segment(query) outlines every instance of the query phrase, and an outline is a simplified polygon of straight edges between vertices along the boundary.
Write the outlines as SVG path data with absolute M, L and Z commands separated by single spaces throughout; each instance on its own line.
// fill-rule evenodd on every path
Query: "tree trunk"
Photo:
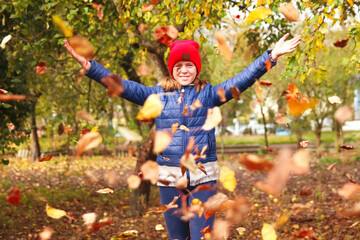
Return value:
M 266 148 L 269 148 L 268 141 L 267 130 L 266 123 L 266 119 L 265 115 L 263 111 L 263 107 L 261 103 L 260 105 L 260 108 L 262 116 L 264 128 L 264 132 L 265 144 Z
M 342 130 L 342 124 L 337 121 L 334 118 L 333 122 L 334 121 L 335 138 L 335 144 L 334 142 L 335 152 L 337 152 L 337 154 L 340 150 L 340 146 L 344 144 L 344 142 Z
M 163 55 L 160 56 L 160 55 L 149 52 L 148 51 L 148 55 L 152 66 L 154 67 L 155 71 L 155 75 L 158 80 L 159 81 L 160 81 L 166 77 L 169 77 L 169 71 L 163 59 Z
M 316 136 L 316 153 L 317 157 L 321 157 L 322 148 L 321 147 L 321 136 L 322 132 L 321 131 L 322 129 L 322 125 L 318 125 L 316 128 L 315 132 Z
M 149 200 L 151 184 L 149 181 L 142 181 L 139 188 L 132 191 L 130 195 L 130 208 L 132 216 L 141 216 L 147 208 Z M 154 140 L 155 132 L 155 125 L 151 130 L 147 140 L 139 148 L 139 153 L 136 166 L 134 173 L 138 175 L 141 166 L 145 161 L 150 160 L 156 161 L 156 156 L 152 152 Z
M 37 128 L 36 124 L 35 113 L 34 112 L 30 115 L 29 124 L 30 122 L 31 132 L 31 136 L 30 134 L 31 142 L 31 159 L 34 161 L 38 160 L 38 159 L 40 156 L 40 147 L 37 132 Z

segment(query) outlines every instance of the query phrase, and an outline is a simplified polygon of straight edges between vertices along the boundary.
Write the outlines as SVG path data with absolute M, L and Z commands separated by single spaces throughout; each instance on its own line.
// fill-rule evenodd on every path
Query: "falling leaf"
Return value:
M 121 126 L 117 128 L 120 134 L 124 136 L 125 137 L 127 141 L 137 142 L 142 140 L 142 136 L 136 132 L 133 131 L 125 127 L 124 127 Z
M 189 106 L 189 108 L 193 111 L 198 108 L 204 107 L 203 106 L 201 103 L 200 99 L 197 99 L 193 101 L 192 105 Z
M 201 191 L 212 191 L 216 190 L 216 185 L 212 186 L 211 184 L 200 184 L 202 185 L 198 185 L 193 191 L 192 189 L 192 193 L 195 193 Z
M 241 98 L 241 93 L 237 87 L 235 85 L 234 87 L 230 87 L 230 90 L 233 98 L 237 100 L 240 100 Z
M 329 165 L 327 169 L 328 170 L 330 171 L 334 169 L 337 164 L 336 163 L 332 163 L 334 164 Z
M 267 86 L 271 86 L 272 84 L 272 82 L 268 81 L 261 81 L 260 79 L 259 83 L 260 85 Z
M 274 117 L 274 121 L 279 124 L 284 124 L 286 125 L 290 123 L 291 121 L 291 120 L 282 114 L 280 113 L 276 113 L 278 114 Z
M 356 183 L 356 181 L 350 176 L 351 175 L 347 173 L 344 175 L 348 178 L 349 182 L 357 184 Z
M 6 101 L 19 100 L 23 100 L 27 97 L 24 95 L 18 95 L 4 94 L 0 94 L 0 101 Z
M 13 123 L 9 123 L 11 124 L 8 124 L 8 129 L 11 131 L 15 129 L 15 125 Z
M 160 43 L 164 45 L 169 47 L 172 43 L 172 42 L 176 40 L 178 36 L 178 30 L 173 26 L 165 26 L 163 27 L 156 27 L 154 33 L 154 38 Z
M 245 22 L 246 24 L 251 23 L 252 23 L 258 20 L 262 20 L 273 13 L 271 9 L 263 7 L 259 7 L 249 13 L 249 15 L 246 19 Z
M 302 148 L 306 148 L 308 146 L 309 142 L 308 140 L 304 140 L 299 143 Z
M 175 134 L 177 131 L 179 124 L 180 123 L 176 123 L 172 124 L 171 128 L 171 132 Z
M 360 185 L 353 183 L 348 183 L 344 185 L 336 192 L 345 199 L 350 199 L 355 198 L 353 199 L 360 197 Z
M 146 100 L 143 106 L 139 112 L 136 117 L 136 119 L 141 120 L 146 120 L 150 119 L 155 118 L 160 115 L 163 109 L 163 106 L 161 102 L 160 97 L 158 94 L 151 94 Z
M 158 181 L 159 171 L 158 165 L 155 161 L 147 160 L 141 167 L 140 169 L 143 174 L 143 178 L 144 180 L 148 180 L 153 184 L 154 184 Z
M 189 153 L 191 154 L 185 154 L 181 157 L 180 162 L 182 167 L 184 167 L 194 174 L 196 175 L 198 174 L 197 170 L 198 168 L 195 162 L 195 158 L 193 154 Z M 184 172 L 183 173 L 184 175 Z
M 9 92 L 5 90 L 3 90 L 5 89 L 0 89 L 0 95 L 7 94 Z
M 272 225 L 268 224 L 269 223 L 265 223 L 264 222 L 263 227 L 261 231 L 262 239 L 265 240 L 276 240 L 277 238 L 277 236 L 275 230 Z
M 155 227 L 155 230 L 159 231 L 164 230 L 164 228 L 161 224 L 157 224 Z
M 84 110 L 80 110 L 76 112 L 76 117 L 79 121 L 79 119 L 82 120 L 89 122 L 91 124 L 96 124 L 97 122 L 91 114 Z
M 91 230 L 94 231 L 95 231 L 103 227 L 111 224 L 112 222 L 112 218 L 108 217 L 107 217 L 103 219 L 102 219 L 98 222 L 94 223 Z
M 131 189 L 136 189 L 140 186 L 141 182 L 141 180 L 139 176 L 135 175 L 130 175 L 127 179 L 128 187 Z
M 102 19 L 104 15 L 102 9 L 102 5 L 100 4 L 92 3 L 92 7 L 96 9 L 97 11 L 97 15 L 99 20 L 103 20 Z
M 185 104 L 183 110 L 181 114 L 185 116 L 188 116 L 189 114 L 189 112 L 187 104 Z
M 344 39 L 336 41 L 334 44 L 335 47 L 344 48 L 347 44 L 349 39 L 347 38 L 348 39 Z
M 119 173 L 118 172 L 114 170 L 109 170 L 111 171 L 106 171 L 104 175 L 104 179 L 107 184 L 111 186 L 116 186 L 120 179 L 119 177 Z
M 346 122 L 347 121 L 352 119 L 353 117 L 353 108 L 352 108 L 348 106 L 341 106 L 335 111 L 334 115 L 334 119 L 339 122 L 342 123 Z M 0 96 L 1 98 L 1 94 Z
M 45 68 L 47 64 L 45 62 L 41 61 L 40 61 L 36 67 L 36 74 L 41 75 L 46 73 L 46 68 Z
M 163 205 L 159 207 L 152 211 L 152 212 L 159 213 L 163 213 L 169 210 L 174 208 L 178 208 L 178 204 L 175 204 L 178 199 L 181 196 L 175 196 L 174 198 L 169 204 Z
M 289 219 L 290 218 L 289 215 L 281 215 L 277 222 L 274 224 L 274 227 L 277 228 L 281 226 L 286 223 Z
M 137 69 L 138 74 L 141 76 L 150 76 L 153 70 L 145 63 L 142 63 Z
M 106 194 L 110 193 L 114 193 L 114 190 L 113 190 L 109 188 L 103 188 L 105 189 L 100 189 L 96 191 L 97 193 Z
M 147 12 L 151 11 L 151 10 L 154 6 L 155 5 L 144 3 L 142 5 L 142 11 L 143 13 L 147 13 Z
M 119 97 L 123 93 L 124 89 L 121 78 L 120 78 L 114 74 L 110 74 L 101 79 L 101 83 L 102 81 L 107 87 L 107 94 L 112 97 Z
M 12 36 L 10 34 L 6 36 L 2 39 L 0 46 L 3 50 L 4 49 L 6 44 L 11 40 Z
M 298 11 L 294 6 L 293 2 L 291 1 L 286 4 L 281 6 L 278 8 L 279 12 L 283 14 L 288 21 L 300 21 L 300 15 Z
M 69 43 L 70 45 L 77 54 L 84 57 L 88 60 L 92 59 L 93 58 L 95 54 L 95 50 L 94 46 L 90 43 L 90 41 L 86 39 L 86 38 L 79 35 L 76 35 L 69 38 Z
M 211 233 L 211 229 L 210 226 L 208 226 L 206 227 L 199 232 L 203 234 L 204 234 L 204 235 L 208 233 Z
M 204 214 L 205 219 L 208 219 L 221 209 L 222 204 L 226 202 L 228 199 L 228 197 L 223 193 L 216 193 L 216 194 L 208 198 L 208 200 L 204 203 L 204 207 L 206 210 Z
M 265 61 L 265 65 L 266 71 L 268 71 L 269 72 L 272 67 L 272 65 L 270 61 L 271 60 L 267 60 Z M 270 85 L 265 85 L 265 86 L 269 86 L 273 83 L 268 82 L 266 83 L 269 84 L 270 83 Z M 259 83 L 262 85 L 264 84 Z
M 220 51 L 224 60 L 229 62 L 230 61 L 231 61 L 233 57 L 233 53 L 230 48 L 226 42 L 224 34 L 222 31 L 218 31 L 215 33 L 215 37 L 219 45 Z
M 214 223 L 213 230 L 211 233 L 211 239 L 228 239 L 230 228 L 230 224 L 228 221 L 220 219 L 215 219 Z
M 56 219 L 58 219 L 62 217 L 67 215 L 65 211 L 63 210 L 57 209 L 52 207 L 47 204 L 46 207 L 46 212 L 49 217 Z
M 224 187 L 224 188 L 232 192 L 235 190 L 236 186 L 235 172 L 226 166 L 223 166 L 222 168 L 221 166 L 219 178 L 221 184 L 222 183 Z
M 86 213 L 82 215 L 82 217 L 84 221 L 84 225 L 86 225 L 88 229 L 91 229 L 96 220 L 97 214 L 93 212 L 91 213 Z
M 255 88 L 256 90 L 257 100 L 259 103 L 262 102 L 263 95 L 263 91 L 260 86 L 258 82 L 256 82 L 256 88 Z
M 301 149 L 297 151 L 296 152 L 293 156 L 292 161 L 293 168 L 292 170 L 295 174 L 299 175 L 302 175 L 308 173 L 310 170 L 310 152 L 306 150 L 302 149 Z
M 144 23 L 140 23 L 138 26 L 138 28 L 137 28 L 140 33 L 143 34 L 146 32 L 147 28 L 145 24 Z
M 90 130 L 92 129 L 86 128 L 88 127 L 84 127 L 81 129 L 80 136 L 80 137 L 92 131 Z M 59 126 L 59 131 L 60 129 L 60 124 Z M 62 128 L 64 128 L 63 125 Z M 61 135 L 60 133 L 59 135 Z
M 11 190 L 7 192 L 6 197 L 7 202 L 10 204 L 16 205 L 20 205 L 20 200 L 21 198 L 20 191 L 15 185 Z
M 65 37 L 69 38 L 67 37 L 71 37 L 73 36 L 73 32 L 72 31 L 66 23 L 57 15 L 53 15 L 52 18 L 52 19 L 54 23 L 54 24 L 58 26 L 65 36 Z
M 354 150 L 355 148 L 355 146 L 349 145 L 343 145 L 339 147 L 346 150 Z
M 240 235 L 246 231 L 246 228 L 242 227 L 240 227 L 236 228 L 236 229 L 239 234 Z
M 256 171 L 254 170 L 261 171 L 266 173 L 268 172 L 273 168 L 274 164 L 272 161 L 267 160 L 263 158 L 261 158 L 257 155 L 251 154 L 245 154 L 241 156 L 239 162 L 240 163 L 245 166 L 245 168 L 251 171 Z
M 50 240 L 52 235 L 54 231 L 51 227 L 46 227 L 42 230 L 43 231 L 39 233 L 39 236 L 40 240 Z
M 222 120 L 222 118 L 221 111 L 219 107 L 214 107 L 213 109 L 209 108 L 207 113 L 207 117 L 203 126 L 202 125 L 202 129 L 208 131 L 212 129 L 218 125 Z
M 225 93 L 226 93 L 224 88 L 219 88 L 217 92 L 218 97 L 219 95 L 220 102 L 226 102 L 226 100 Z
M 187 188 L 188 184 L 188 180 L 186 176 L 184 176 L 180 178 L 175 182 L 175 188 L 179 189 L 183 189 Z
M 102 142 L 102 138 L 99 132 L 91 132 L 82 136 L 79 141 L 77 145 L 77 157 L 81 156 L 83 153 L 84 152 L 88 150 L 96 147 Z
M 275 148 L 269 148 L 266 146 L 264 146 L 264 147 L 266 151 L 267 152 L 271 152 L 275 151 Z
M 180 93 L 180 95 L 177 101 L 176 100 L 176 104 L 180 104 L 184 99 L 183 96 L 184 98 L 184 94 L 182 93 Z
M 153 153 L 156 154 L 163 152 L 169 145 L 171 143 L 173 136 L 174 135 L 170 132 L 166 130 L 165 130 L 156 131 L 156 132 L 154 140 Z
M 337 96 L 330 96 L 332 97 L 328 97 L 328 101 L 332 104 L 341 104 L 342 103 L 342 99 Z
M 100 127 L 96 126 L 92 128 L 91 131 L 92 132 L 98 132 L 99 128 Z
M 198 169 L 202 171 L 206 176 L 207 174 L 207 173 L 204 166 L 203 166 L 201 162 L 198 162 L 197 165 Z
M 51 160 L 53 156 L 51 155 L 47 155 L 49 156 L 41 157 L 37 160 L 40 162 L 46 161 L 50 161 Z
M 188 129 L 185 125 L 181 125 L 179 129 L 182 130 L 187 131 L 185 132 L 189 132 L 189 127 Z
M 292 84 L 290 84 L 287 89 L 287 90 L 284 91 L 285 95 L 286 93 L 286 98 L 287 100 L 292 99 L 297 99 L 299 95 L 299 91 L 296 85 Z

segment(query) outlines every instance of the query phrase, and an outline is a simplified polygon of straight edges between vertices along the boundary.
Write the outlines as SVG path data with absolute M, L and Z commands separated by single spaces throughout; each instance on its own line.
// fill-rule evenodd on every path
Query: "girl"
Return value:
M 162 205 L 170 203 L 180 192 L 174 187 L 176 181 L 183 176 L 180 167 L 180 159 L 183 155 L 188 144 L 190 137 L 194 137 L 199 150 L 206 146 L 205 157 L 198 160 L 202 163 L 207 174 L 199 170 L 194 174 L 188 171 L 184 174 L 188 180 L 187 190 L 191 191 L 201 184 L 211 184 L 216 189 L 216 184 L 219 174 L 219 168 L 217 163 L 215 129 L 207 131 L 200 129 L 206 120 L 208 109 L 219 106 L 232 99 L 230 87 L 236 87 L 242 92 L 254 84 L 255 80 L 267 72 L 265 64 L 269 60 L 272 66 L 276 65 L 277 58 L 284 54 L 293 52 L 300 42 L 301 36 L 297 36 L 291 40 L 285 41 L 289 34 L 285 34 L 277 43 L 274 49 L 265 52 L 243 71 L 234 77 L 214 86 L 198 78 L 201 68 L 201 59 L 198 51 L 199 45 L 196 41 L 189 40 L 175 41 L 170 47 L 168 66 L 171 77 L 164 79 L 153 87 L 149 87 L 132 81 L 122 80 L 124 90 L 121 97 L 139 105 L 143 105 L 148 96 L 155 93 L 170 92 L 174 94 L 161 94 L 160 98 L 164 107 L 161 114 L 155 120 L 157 130 L 170 130 L 173 124 L 185 125 L 190 131 L 178 130 L 173 136 L 172 142 L 162 153 L 157 155 L 157 162 L 159 166 L 159 179 L 171 183 L 167 185 L 159 184 L 160 188 L 160 196 Z M 176 213 L 174 208 L 164 213 L 169 239 L 176 239 L 183 240 L 187 239 L 198 240 L 204 235 L 199 232 L 209 225 L 211 229 L 214 221 L 214 216 L 206 220 L 204 216 L 200 217 L 196 216 L 188 221 L 182 221 Z M 85 69 L 87 76 L 105 86 L 100 80 L 106 76 L 112 73 L 94 60 L 89 61 L 76 53 L 65 39 L 65 47 L 74 58 Z M 197 192 L 188 197 L 187 201 L 188 207 L 194 198 L 204 202 L 217 193 L 215 190 Z M 202 107 L 192 110 L 188 108 L 189 114 L 183 114 L 183 110 L 193 104 L 195 100 L 200 100 Z M 217 93 L 220 88 L 225 90 L 226 101 L 220 101 Z M 176 203 L 181 209 L 181 199 L 179 198 Z

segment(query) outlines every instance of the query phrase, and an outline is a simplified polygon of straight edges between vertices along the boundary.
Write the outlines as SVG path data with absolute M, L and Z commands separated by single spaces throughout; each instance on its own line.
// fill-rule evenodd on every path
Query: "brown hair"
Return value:
M 160 81 L 159 86 L 163 88 L 165 91 L 166 92 L 170 91 L 179 90 L 181 89 L 181 86 L 179 82 L 178 82 L 174 79 L 170 77 L 167 77 Z M 202 80 L 197 77 L 193 82 L 194 86 L 196 88 L 197 94 L 201 89 L 202 91 L 207 83 L 207 81 L 203 80 Z

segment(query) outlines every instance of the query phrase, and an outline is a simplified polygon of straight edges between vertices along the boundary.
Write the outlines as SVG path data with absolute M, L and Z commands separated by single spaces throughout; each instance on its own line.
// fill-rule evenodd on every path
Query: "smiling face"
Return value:
M 197 75 L 197 69 L 194 63 L 190 61 L 180 61 L 176 63 L 173 68 L 173 75 L 174 79 L 178 82 L 183 86 L 187 86 L 192 83 L 195 79 Z

